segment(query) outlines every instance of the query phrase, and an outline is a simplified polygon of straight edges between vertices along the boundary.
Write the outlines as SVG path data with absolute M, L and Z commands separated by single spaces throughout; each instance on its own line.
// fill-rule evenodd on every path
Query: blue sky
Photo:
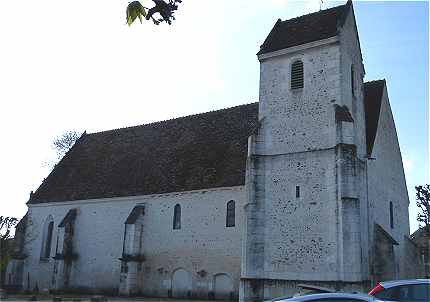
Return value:
M 156 27 L 149 23 L 126 26 L 124 9 L 129 1 L 81 0 L 70 2 L 54 0 L 0 1 L 0 36 L 2 40 L 0 51 L 0 100 L 1 104 L 0 121 L 3 143 L 0 149 L 2 196 L 0 203 L 2 215 L 24 216 L 29 192 L 36 189 L 49 172 L 41 163 L 55 157 L 50 147 L 53 138 L 64 131 L 72 129 L 91 132 L 140 124 L 258 101 L 259 63 L 255 55 L 277 18 L 286 19 L 319 10 L 320 0 L 297 1 L 283 0 L 185 0 L 177 14 L 177 19 L 171 27 L 165 25 Z M 354 4 L 366 72 L 366 80 L 387 78 L 389 96 L 396 124 L 405 166 L 410 198 L 414 203 L 413 185 L 429 182 L 428 143 L 428 2 L 367 2 L 359 1 Z M 416 229 L 415 217 L 417 209 L 411 204 L 411 230 Z M 322 9 L 343 3 L 323 1 Z

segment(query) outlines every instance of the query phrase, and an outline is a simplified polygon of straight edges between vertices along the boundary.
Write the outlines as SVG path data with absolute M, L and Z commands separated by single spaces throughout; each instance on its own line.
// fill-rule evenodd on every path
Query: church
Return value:
M 366 290 L 380 280 L 414 277 L 415 246 L 409 238 L 408 195 L 400 150 L 385 80 L 363 82 L 365 73 L 352 2 L 285 21 L 277 20 L 256 56 L 260 63 L 259 102 L 138 126 L 95 133 L 84 133 L 28 200 L 28 212 L 18 225 L 13 259 L 8 268 L 8 282 L 24 290 L 56 290 L 142 296 L 252 301 L 258 301 L 296 293 L 298 284 L 310 284 L 340 290 Z

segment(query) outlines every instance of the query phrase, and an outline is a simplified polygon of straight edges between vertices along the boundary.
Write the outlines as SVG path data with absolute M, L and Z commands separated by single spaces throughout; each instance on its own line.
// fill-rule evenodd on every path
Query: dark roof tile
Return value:
M 385 80 L 378 80 L 364 83 L 364 101 L 365 111 L 366 129 L 367 151 L 367 155 L 370 157 L 372 153 L 374 143 L 376 136 L 377 131 L 380 112 L 381 103 L 383 92 L 385 85 Z
M 346 4 L 295 18 L 283 21 L 282 22 L 279 18 L 264 42 L 261 46 L 258 55 L 275 51 L 307 43 L 332 37 L 337 35 L 339 26 L 342 26 L 346 17 L 346 12 L 350 5 L 352 5 L 349 0 Z
M 350 112 L 347 106 L 344 105 L 344 106 L 335 105 L 335 117 L 336 121 L 353 122 L 355 122 L 354 121 Z
M 53 202 L 127 196 L 155 194 L 186 191 L 209 188 L 244 185 L 248 137 L 258 125 L 258 102 L 226 109 L 139 126 L 83 135 L 61 161 L 31 197 L 29 203 Z

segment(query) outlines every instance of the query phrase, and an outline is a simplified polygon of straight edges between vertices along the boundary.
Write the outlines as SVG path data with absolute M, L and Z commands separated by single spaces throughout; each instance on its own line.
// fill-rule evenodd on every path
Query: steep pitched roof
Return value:
M 344 23 L 349 6 L 353 4 L 349 0 L 346 4 L 295 18 L 283 21 L 282 22 L 279 18 L 264 42 L 261 46 L 258 55 L 299 45 L 336 36 L 338 33 L 338 29 Z
M 382 97 L 385 85 L 386 85 L 385 80 L 378 80 L 364 83 L 364 99 L 365 111 L 366 129 L 367 151 L 367 155 L 371 156 L 372 151 L 377 131 L 380 113 Z
M 83 135 L 30 198 L 30 204 L 100 198 L 154 194 L 186 191 L 209 188 L 244 185 L 248 137 L 258 124 L 258 102 L 226 109 L 139 126 Z

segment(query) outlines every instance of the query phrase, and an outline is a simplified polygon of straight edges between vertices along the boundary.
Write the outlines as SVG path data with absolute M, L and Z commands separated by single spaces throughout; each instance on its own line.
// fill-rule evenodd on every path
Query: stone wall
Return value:
M 265 154 L 281 154 L 307 151 L 334 147 L 336 140 L 335 134 L 334 103 L 339 100 L 340 85 L 339 64 L 340 49 L 336 42 L 309 49 L 304 48 L 295 52 L 265 59 L 260 62 L 260 90 L 259 117 L 262 122 L 261 134 L 256 138 Z M 290 76 L 291 64 L 300 59 L 304 65 L 304 89 L 290 89 Z
M 145 204 L 145 214 L 143 218 L 143 253 L 146 259 L 141 268 L 142 273 L 141 290 L 143 294 L 153 296 L 167 296 L 172 294 L 172 279 L 176 271 L 180 269 L 188 273 L 190 277 L 190 296 L 206 298 L 210 295 L 215 295 L 215 284 L 222 287 L 226 280 L 231 280 L 232 295 L 237 297 L 240 272 L 241 244 L 243 220 L 244 187 L 234 187 L 158 195 L 42 204 L 29 206 L 29 214 L 33 223 L 31 230 L 34 238 L 26 247 L 29 257 L 25 260 L 24 283 L 30 282 L 31 289 L 37 284 L 40 289 L 48 289 L 53 287 L 54 259 L 40 260 L 40 253 L 42 242 L 42 229 L 47 215 L 52 215 L 54 222 L 54 231 L 51 249 L 51 258 L 55 253 L 58 225 L 70 209 L 77 208 L 78 212 L 75 223 L 73 247 L 78 258 L 72 263 L 70 288 L 82 288 L 115 292 L 119 288 L 120 274 L 120 260 L 123 250 L 124 223 L 133 208 L 138 204 Z M 226 227 L 226 205 L 229 200 L 236 201 L 236 227 Z M 173 209 L 176 204 L 181 204 L 181 229 L 173 230 Z
M 316 47 L 261 60 L 260 83 L 260 117 L 262 126 L 255 140 L 255 154 L 250 155 L 253 160 L 258 160 L 263 168 L 257 171 L 260 181 L 255 189 L 257 195 L 262 195 L 256 201 L 264 210 L 264 222 L 253 222 L 264 229 L 264 270 L 257 275 L 261 279 L 320 280 L 333 280 L 337 277 L 336 213 L 335 156 L 334 147 L 336 143 L 336 126 L 334 118 L 334 105 L 339 95 L 339 46 L 337 42 L 333 42 Z M 289 89 L 291 64 L 297 60 L 302 60 L 304 67 L 304 89 Z M 248 270 L 243 277 L 256 275 Z M 254 251 L 249 251 L 248 259 Z M 300 191 L 297 198 L 296 190 Z
M 373 273 L 375 277 L 378 281 L 383 281 L 392 280 L 396 278 L 396 258 L 394 254 L 394 245 L 398 244 L 393 241 L 391 236 L 384 231 L 379 225 L 376 225 L 374 229 L 374 250 L 373 269 Z
M 267 183 L 266 189 L 269 193 L 265 200 L 266 224 L 264 276 L 270 279 L 310 280 L 337 280 L 337 271 L 336 204 L 333 199 L 335 189 L 334 164 L 335 153 L 331 150 L 325 151 L 293 154 L 267 159 L 266 179 Z M 296 198 L 296 189 L 298 185 L 300 196 Z
M 351 227 L 353 234 L 350 240 L 343 240 L 342 247 L 344 257 L 342 262 L 344 266 L 342 269 L 345 276 L 355 277 L 355 280 L 362 280 L 363 284 L 367 284 L 369 279 L 369 247 L 370 243 L 369 232 L 369 210 L 367 192 L 366 187 L 367 183 L 366 166 L 367 157 L 366 146 L 366 126 L 364 102 L 364 97 L 363 80 L 365 72 L 355 17 L 354 11 L 351 6 L 339 35 L 341 54 L 340 60 L 341 94 L 339 105 L 347 107 L 353 120 L 348 126 L 352 128 L 352 137 L 351 142 L 355 148 L 355 154 L 348 156 L 348 161 L 351 168 L 342 172 L 342 182 L 346 182 L 353 188 L 351 192 L 342 192 L 342 201 L 343 207 L 347 207 L 349 211 L 346 217 L 342 217 L 342 221 Z M 338 139 L 343 139 L 338 143 L 350 144 L 349 139 L 338 132 Z M 360 216 L 351 219 L 350 216 L 352 210 Z M 347 237 L 351 233 L 347 229 L 343 229 L 344 232 L 343 237 Z M 346 129 L 345 121 L 341 124 L 344 133 Z M 350 198 L 355 198 L 354 203 Z
M 421 252 L 420 246 L 418 245 L 412 240 L 409 237 L 405 237 L 404 252 L 405 269 L 403 273 L 403 277 L 408 279 L 419 278 L 428 278 L 429 274 L 426 274 L 425 269 L 424 258 Z

